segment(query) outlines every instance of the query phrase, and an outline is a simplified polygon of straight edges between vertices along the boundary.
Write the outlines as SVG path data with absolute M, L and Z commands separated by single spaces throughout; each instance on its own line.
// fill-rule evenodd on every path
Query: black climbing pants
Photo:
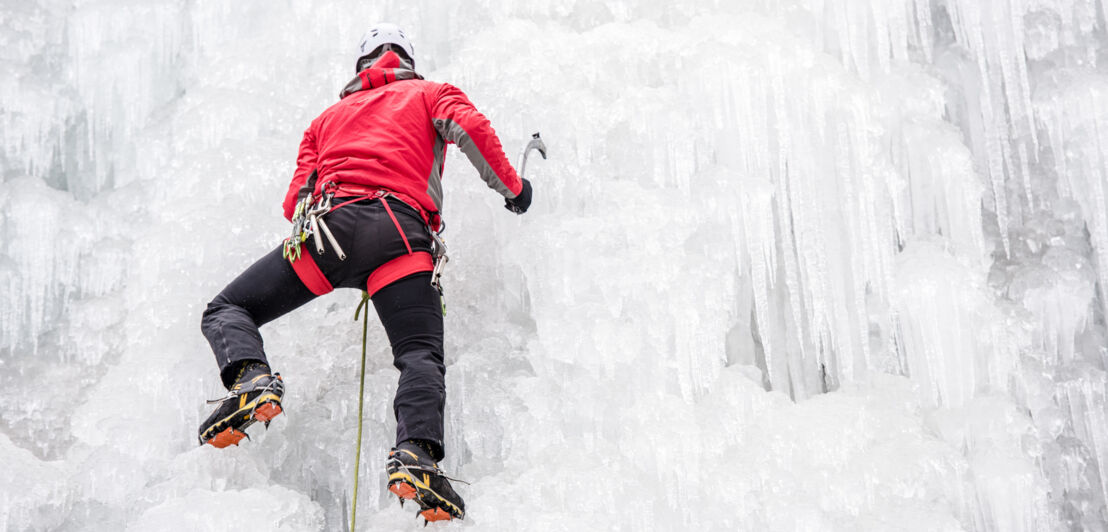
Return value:
M 393 410 L 397 420 L 397 443 L 409 439 L 422 439 L 431 443 L 438 461 L 443 457 L 445 374 L 443 339 L 443 319 L 439 294 L 430 284 L 431 273 L 425 272 L 407 276 L 385 286 L 372 295 L 372 301 L 391 344 L 395 367 L 401 371 Z M 234 385 L 234 370 L 246 361 L 267 362 L 259 327 L 303 305 L 316 297 L 299 278 L 279 246 L 249 267 L 211 301 L 203 314 L 202 331 L 212 347 L 225 386 Z M 408 206 L 390 198 L 391 218 L 380 199 L 358 201 L 326 214 L 325 221 L 348 257 L 341 261 L 328 243 L 324 254 L 318 254 L 311 238 L 302 244 L 302 253 L 309 254 L 332 287 L 365 289 L 368 276 L 386 262 L 412 252 L 431 251 L 430 235 L 418 214 Z M 335 198 L 335 205 L 343 203 L 343 198 Z

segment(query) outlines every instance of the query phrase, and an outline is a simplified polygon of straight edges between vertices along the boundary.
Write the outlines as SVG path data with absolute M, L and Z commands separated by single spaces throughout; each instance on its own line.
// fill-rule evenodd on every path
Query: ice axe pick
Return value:
M 519 170 L 519 177 L 524 178 L 527 158 L 531 150 L 537 150 L 545 161 L 547 158 L 546 147 L 538 132 L 536 132 L 524 148 L 520 156 L 520 162 L 518 166 Z

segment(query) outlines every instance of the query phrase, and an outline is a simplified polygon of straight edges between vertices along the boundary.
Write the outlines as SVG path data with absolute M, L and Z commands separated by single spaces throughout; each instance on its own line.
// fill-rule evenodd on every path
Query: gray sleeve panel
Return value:
M 502 181 L 462 127 L 450 119 L 434 119 L 433 124 L 440 135 L 448 141 L 453 142 L 466 156 L 471 163 L 478 171 L 480 175 L 487 185 L 508 199 L 517 197 Z
M 428 188 L 426 192 L 433 202 L 437 211 L 441 213 L 443 202 L 443 193 L 441 181 L 443 165 L 445 142 L 442 136 L 437 134 L 433 149 L 434 157 L 432 169 L 428 178 Z

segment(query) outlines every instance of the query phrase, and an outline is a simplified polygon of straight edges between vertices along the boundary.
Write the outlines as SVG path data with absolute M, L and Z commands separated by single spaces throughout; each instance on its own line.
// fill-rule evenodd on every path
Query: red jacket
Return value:
M 386 52 L 373 66 L 359 73 L 340 94 L 340 100 L 316 118 L 305 132 L 299 150 L 296 170 L 283 204 L 285 217 L 291 220 L 300 189 L 317 173 L 312 194 L 319 194 L 329 183 L 358 185 L 386 189 L 422 212 L 427 222 L 437 229 L 442 205 L 441 179 L 447 143 L 456 143 L 489 186 L 507 198 L 514 198 L 522 191 L 522 182 L 508 160 L 491 125 L 459 89 L 448 84 L 427 81 L 414 71 L 403 68 L 396 53 Z

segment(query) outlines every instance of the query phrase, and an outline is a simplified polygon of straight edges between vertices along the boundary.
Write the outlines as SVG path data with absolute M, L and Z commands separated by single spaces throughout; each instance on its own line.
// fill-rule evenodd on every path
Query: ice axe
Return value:
M 524 148 L 520 156 L 520 162 L 518 166 L 519 170 L 518 174 L 522 178 L 524 177 L 527 158 L 531 150 L 537 150 L 545 161 L 547 158 L 546 147 L 538 131 L 532 135 L 530 140 Z

